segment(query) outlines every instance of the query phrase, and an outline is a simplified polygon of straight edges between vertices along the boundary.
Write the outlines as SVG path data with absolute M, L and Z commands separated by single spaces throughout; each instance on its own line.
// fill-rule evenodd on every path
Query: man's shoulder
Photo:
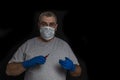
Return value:
M 26 41 L 33 41 L 37 39 L 37 37 L 32 37 L 34 38 L 30 38 Z
M 68 43 L 64 40 L 58 37 L 55 37 L 58 42 L 65 45 L 68 45 Z
M 27 39 L 24 43 L 31 43 L 35 41 L 37 37 L 35 37 Z

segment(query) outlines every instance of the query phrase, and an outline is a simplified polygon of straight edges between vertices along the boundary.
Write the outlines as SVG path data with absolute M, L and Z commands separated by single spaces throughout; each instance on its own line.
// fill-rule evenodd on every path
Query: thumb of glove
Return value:
M 66 60 L 72 61 L 67 57 L 65 57 L 65 61 Z
M 61 64 L 65 63 L 64 62 L 64 61 L 60 59 L 59 62 Z

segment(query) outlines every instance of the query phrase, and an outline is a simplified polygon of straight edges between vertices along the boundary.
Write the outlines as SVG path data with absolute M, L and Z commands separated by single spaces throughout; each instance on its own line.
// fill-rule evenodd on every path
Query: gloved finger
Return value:
M 38 60 L 45 60 L 47 59 L 43 56 L 39 56 Z
M 47 59 L 44 57 L 44 56 L 39 56 L 39 58 Z
M 63 68 L 68 70 L 69 69 L 69 65 L 68 65 L 65 63 L 61 63 L 61 65 Z
M 42 58 L 39 58 L 35 61 L 39 64 L 42 64 L 46 62 L 46 59 Z
M 66 60 L 72 61 L 67 57 L 65 57 L 65 61 Z
M 38 61 L 41 62 L 45 62 L 47 60 L 43 59 L 39 59 Z
M 72 63 L 72 59 L 71 61 L 70 59 L 66 57 L 66 59 L 65 57 L 66 61 L 65 59 L 66 63 Z
M 43 62 L 47 60 L 41 59 L 37 59 L 36 62 L 39 62 L 37 63 L 42 62 Z
M 39 61 L 44 62 L 47 60 L 44 58 L 39 58 Z
M 65 63 L 64 62 L 64 61 L 60 59 L 59 62 L 61 64 Z
M 43 59 L 44 61 L 45 57 L 41 56 L 38 56 L 34 58 L 34 60 L 38 60 Z
M 61 65 L 62 66 L 66 66 L 67 63 L 65 61 L 61 60 L 59 60 L 59 62 Z
M 41 57 L 41 60 L 46 60 L 46 58 L 45 57 Z
M 67 60 L 60 60 L 60 62 L 66 64 L 70 62 Z
M 43 64 L 47 61 L 36 61 L 38 65 L 39 64 Z
M 61 60 L 59 60 L 59 62 L 62 66 L 66 66 L 67 64 L 65 61 Z

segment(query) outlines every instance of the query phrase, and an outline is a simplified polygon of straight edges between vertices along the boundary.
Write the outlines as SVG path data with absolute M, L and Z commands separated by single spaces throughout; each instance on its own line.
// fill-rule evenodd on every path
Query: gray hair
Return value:
M 46 12 L 42 12 L 39 16 L 39 21 L 41 21 L 41 18 L 44 16 L 50 17 L 54 17 L 56 20 L 57 23 L 57 16 L 55 15 L 56 14 L 50 11 L 44 11 Z

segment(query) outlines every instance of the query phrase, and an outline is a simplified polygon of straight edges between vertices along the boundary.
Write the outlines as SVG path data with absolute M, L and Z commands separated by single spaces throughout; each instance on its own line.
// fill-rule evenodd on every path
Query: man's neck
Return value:
M 49 42 L 55 38 L 49 39 L 51 40 L 46 40 L 39 36 L 38 39 L 44 42 Z

